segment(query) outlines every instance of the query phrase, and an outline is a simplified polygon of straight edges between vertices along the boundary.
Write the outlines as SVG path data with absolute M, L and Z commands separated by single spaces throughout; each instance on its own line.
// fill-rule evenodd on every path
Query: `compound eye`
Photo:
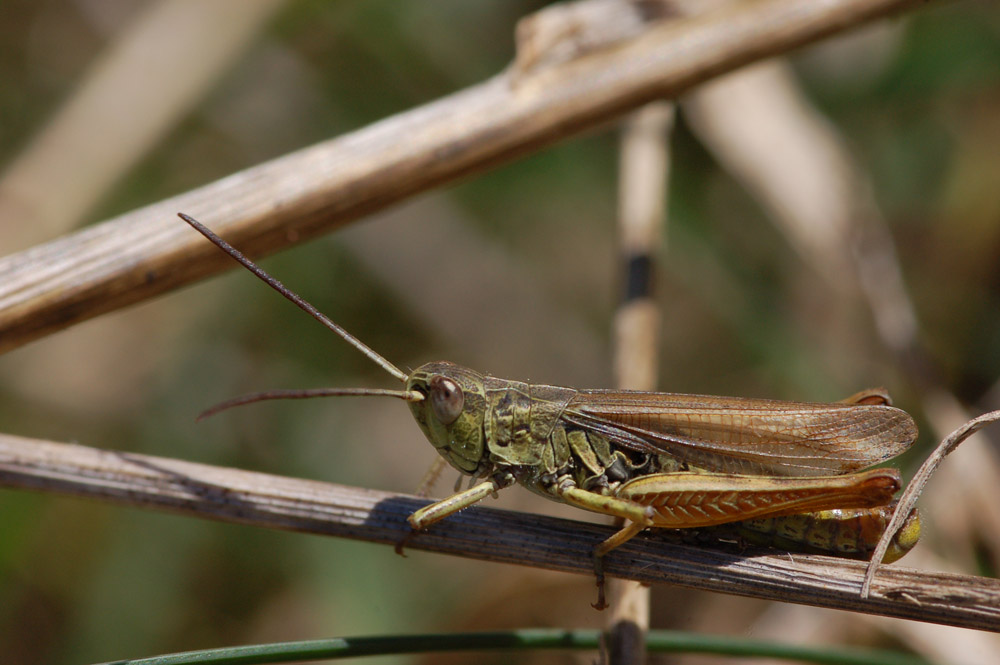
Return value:
M 462 412 L 464 404 L 464 394 L 460 387 L 452 380 L 440 375 L 434 375 L 429 382 L 431 407 L 437 419 L 444 425 L 449 425 L 457 420 Z

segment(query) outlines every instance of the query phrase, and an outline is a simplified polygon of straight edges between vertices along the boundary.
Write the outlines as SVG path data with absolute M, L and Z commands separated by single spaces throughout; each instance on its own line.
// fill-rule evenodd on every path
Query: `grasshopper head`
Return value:
M 434 362 L 420 366 L 410 374 L 406 381 L 406 391 L 418 391 L 424 396 L 423 400 L 408 403 L 418 424 L 439 453 L 455 468 L 466 474 L 476 474 L 487 456 L 484 444 L 483 423 L 486 402 L 483 375 L 468 369 L 448 362 Z

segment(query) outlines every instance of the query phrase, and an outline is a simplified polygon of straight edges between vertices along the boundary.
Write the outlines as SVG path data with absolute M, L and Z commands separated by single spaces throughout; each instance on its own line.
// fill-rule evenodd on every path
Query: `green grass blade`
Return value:
M 118 661 L 104 665 L 256 665 L 268 663 L 288 663 L 306 660 L 337 659 L 363 656 L 429 652 L 507 650 L 590 650 L 600 648 L 601 632 L 596 630 L 522 629 L 509 631 L 340 638 L 221 648 Z M 927 665 L 927 661 L 915 656 L 891 651 L 798 646 L 728 637 L 653 630 L 646 635 L 648 652 L 676 652 L 724 655 L 769 657 L 825 665 Z

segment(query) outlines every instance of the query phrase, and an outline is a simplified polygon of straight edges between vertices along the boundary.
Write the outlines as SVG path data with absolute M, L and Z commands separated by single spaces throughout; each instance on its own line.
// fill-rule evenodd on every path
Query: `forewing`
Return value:
M 619 445 L 644 452 L 665 453 L 702 469 L 748 475 L 817 475 L 846 473 L 863 469 L 896 456 L 906 450 L 916 437 L 917 430 L 911 417 L 904 411 L 886 405 L 826 404 L 664 393 L 589 390 L 579 392 L 567 406 L 562 417 L 569 422 L 593 430 Z

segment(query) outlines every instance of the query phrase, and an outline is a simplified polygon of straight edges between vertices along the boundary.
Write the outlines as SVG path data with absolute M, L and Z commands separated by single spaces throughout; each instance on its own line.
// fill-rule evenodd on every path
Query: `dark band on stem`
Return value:
M 649 254 L 644 253 L 630 255 L 626 257 L 625 274 L 625 289 L 623 305 L 636 300 L 650 297 L 652 292 L 653 266 L 653 259 Z

